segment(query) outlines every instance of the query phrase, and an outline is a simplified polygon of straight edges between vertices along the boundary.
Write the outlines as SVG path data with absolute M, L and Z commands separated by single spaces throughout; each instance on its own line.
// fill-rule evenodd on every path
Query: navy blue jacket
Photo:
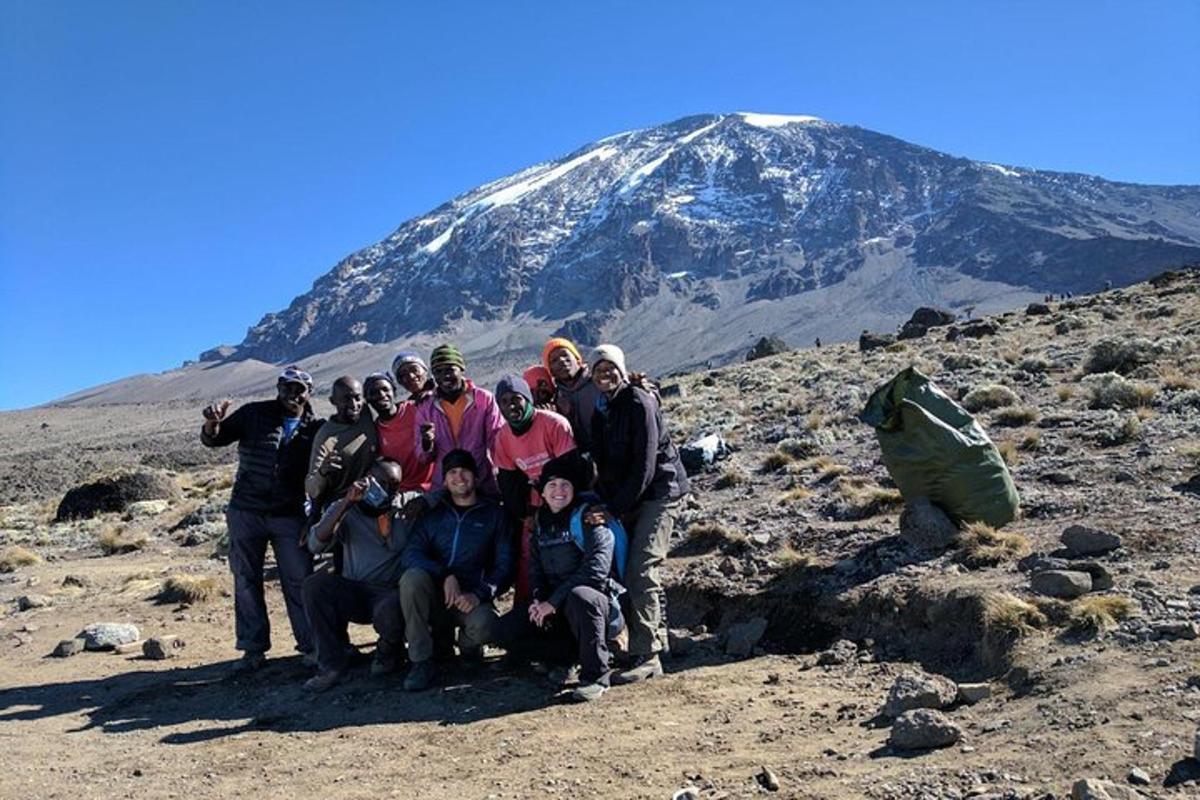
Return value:
M 512 541 L 507 515 L 497 503 L 482 497 L 474 506 L 465 509 L 457 507 L 451 502 L 448 492 L 435 492 L 433 504 L 416 522 L 411 530 L 402 560 L 405 569 L 418 568 L 427 572 L 439 581 L 452 574 L 456 577 L 463 592 L 473 593 L 484 603 L 504 593 L 511 585 L 514 569 Z

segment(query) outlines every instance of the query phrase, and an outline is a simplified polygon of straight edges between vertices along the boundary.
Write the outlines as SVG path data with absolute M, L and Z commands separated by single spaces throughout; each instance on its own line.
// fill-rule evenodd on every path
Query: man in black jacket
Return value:
M 611 513 L 621 518 L 629 537 L 629 557 L 625 574 L 629 601 L 629 654 L 635 659 L 631 667 L 613 675 L 613 683 L 631 683 L 663 674 L 659 653 L 667 648 L 665 597 L 660 571 L 674 524 L 674 505 L 690 488 L 678 451 L 671 440 L 662 415 L 660 404 L 653 394 L 630 383 L 623 350 L 613 345 L 600 345 L 593 356 L 592 377 L 600 392 L 592 422 L 592 455 L 598 471 L 596 488 Z
M 435 680 L 433 628 L 460 628 L 459 649 L 465 657 L 479 657 L 483 645 L 496 640 L 497 614 L 492 601 L 510 587 L 515 566 L 507 517 L 499 505 L 477 492 L 478 468 L 472 455 L 464 449 L 451 450 L 441 462 L 446 489 L 436 494 L 434 503 L 413 525 L 403 555 L 404 572 L 400 581 L 400 598 L 411 669 L 403 685 L 407 691 L 422 691 Z
M 234 667 L 239 672 L 255 671 L 264 664 L 266 651 L 271 647 L 269 623 L 263 590 L 265 556 L 268 544 L 272 547 L 278 567 L 283 594 L 297 649 L 308 656 L 313 650 L 312 636 L 303 606 L 301 590 L 303 581 L 312 571 L 312 558 L 300 542 L 305 520 L 304 482 L 314 437 L 322 421 L 314 416 L 309 402 L 313 381 L 307 373 L 294 366 L 286 368 L 277 381 L 277 396 L 274 400 L 248 403 L 229 414 L 231 402 L 228 398 L 205 407 L 201 441 L 208 447 L 219 447 L 238 442 L 239 463 L 226 516 L 230 546 L 229 563 L 234 576 L 236 647 L 244 653 Z

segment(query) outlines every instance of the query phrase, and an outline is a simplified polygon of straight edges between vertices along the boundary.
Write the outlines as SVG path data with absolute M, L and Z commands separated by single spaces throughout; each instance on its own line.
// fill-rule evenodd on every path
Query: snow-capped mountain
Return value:
M 399 227 L 391 236 L 347 257 L 286 309 L 263 317 L 237 349 L 206 353 L 205 359 L 300 359 L 356 341 L 385 342 L 477 322 L 499 324 L 515 318 L 546 332 L 559 328 L 587 342 L 604 335 L 634 346 L 655 333 L 684 336 L 690 364 L 744 347 L 748 335 L 777 332 L 836 337 L 904 317 L 919 302 L 958 306 L 1015 303 L 1046 292 L 1085 291 L 1142 280 L 1165 267 L 1200 260 L 1200 187 L 1124 185 L 1094 177 L 977 162 L 937 152 L 864 129 L 802 116 L 736 113 L 687 117 L 668 124 L 609 136 L 565 156 L 479 187 Z

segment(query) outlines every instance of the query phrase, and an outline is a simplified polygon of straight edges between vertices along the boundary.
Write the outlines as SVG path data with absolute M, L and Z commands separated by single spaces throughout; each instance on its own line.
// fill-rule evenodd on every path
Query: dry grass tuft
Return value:
M 720 489 L 733 488 L 745 484 L 748 480 L 748 476 L 739 467 L 732 466 L 725 469 L 717 479 L 714 484 L 715 489 Z
M 684 535 L 684 540 L 675 550 L 675 555 L 697 555 L 707 553 L 717 549 L 724 551 L 740 550 L 748 546 L 749 540 L 745 533 L 716 522 L 697 522 L 689 526 Z
M 999 425 L 1007 427 L 1018 427 L 1036 422 L 1039 417 L 1038 411 L 1033 407 L 1008 407 L 1000 409 L 993 417 L 993 422 Z
M 1156 388 L 1152 385 L 1133 382 L 1115 373 L 1106 373 L 1087 377 L 1084 382 L 1089 386 L 1091 394 L 1088 406 L 1093 409 L 1132 409 L 1148 405 L 1156 393 Z
M 1166 367 L 1159 370 L 1162 388 L 1169 391 L 1180 391 L 1193 390 L 1198 387 L 1196 380 L 1186 373 L 1175 367 Z
M 105 555 L 115 555 L 139 551 L 147 545 L 148 537 L 143 533 L 130 533 L 120 526 L 110 524 L 103 527 L 97 534 L 97 542 Z
M 1020 398 L 1011 388 L 998 384 L 988 384 L 976 388 L 967 393 L 962 400 L 963 407 L 972 412 L 987 410 L 1014 405 L 1020 402 Z
M 781 471 L 794 461 L 793 456 L 778 450 L 767 455 L 764 459 L 761 465 L 761 471 L 768 473 L 772 473 Z
M 1075 396 L 1076 392 L 1074 387 L 1067 385 L 1060 385 L 1056 391 L 1056 395 L 1061 402 L 1067 402 Z
M 1037 431 L 1032 431 L 1024 436 L 1017 444 L 1018 451 L 1036 451 L 1041 449 L 1041 434 Z
M 31 566 L 41 562 L 42 558 L 35 552 L 19 545 L 12 545 L 0 550 L 0 573 L 10 573 L 21 567 Z
M 160 603 L 180 603 L 193 604 L 210 601 L 218 595 L 218 585 L 216 580 L 210 576 L 189 575 L 180 573 L 168 576 L 157 598 Z
M 1069 605 L 1067 624 L 1072 631 L 1087 633 L 1096 633 L 1116 627 L 1117 623 L 1134 615 L 1135 611 L 1135 604 L 1129 597 L 1115 595 L 1096 595 L 1079 598 Z
M 836 484 L 836 488 L 843 499 L 852 518 L 863 519 L 886 513 L 903 505 L 904 499 L 898 490 L 865 483 L 860 479 L 839 478 Z
M 1015 442 L 1008 440 L 996 442 L 996 447 L 1006 464 L 1010 467 L 1016 467 L 1020 462 L 1020 454 L 1018 446 Z
M 957 537 L 957 560 L 972 569 L 996 565 L 1023 557 L 1031 551 L 1028 539 L 1020 533 L 999 531 L 981 521 L 968 524 Z
M 813 495 L 813 491 L 801 486 L 793 486 L 782 493 L 778 499 L 779 504 L 784 505 L 803 501 L 809 498 Z
M 1038 629 L 1044 628 L 1048 623 L 1046 616 L 1038 607 L 1007 592 L 988 592 L 983 598 L 982 622 L 987 635 L 1017 638 Z
M 827 483 L 850 472 L 850 467 L 835 463 L 830 463 L 822 468 L 815 479 L 815 483 Z

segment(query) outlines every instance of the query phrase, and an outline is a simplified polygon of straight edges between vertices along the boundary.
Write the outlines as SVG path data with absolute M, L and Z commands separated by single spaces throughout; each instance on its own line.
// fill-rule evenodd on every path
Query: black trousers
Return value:
M 501 643 L 511 652 L 534 658 L 569 661 L 577 660 L 580 665 L 580 679 L 582 683 L 600 683 L 608 686 L 610 657 L 607 639 L 607 626 L 610 600 L 606 594 L 586 586 L 579 586 L 571 590 L 563 604 L 549 620 L 544 629 L 534 625 L 528 619 L 528 606 L 518 605 L 501 619 Z
M 303 582 L 303 599 L 316 645 L 318 664 L 322 670 L 342 671 L 348 664 L 347 639 L 347 623 L 372 624 L 380 637 L 379 647 L 402 651 L 404 628 L 397 585 L 375 584 L 351 580 L 330 572 L 321 571 L 313 574 Z

